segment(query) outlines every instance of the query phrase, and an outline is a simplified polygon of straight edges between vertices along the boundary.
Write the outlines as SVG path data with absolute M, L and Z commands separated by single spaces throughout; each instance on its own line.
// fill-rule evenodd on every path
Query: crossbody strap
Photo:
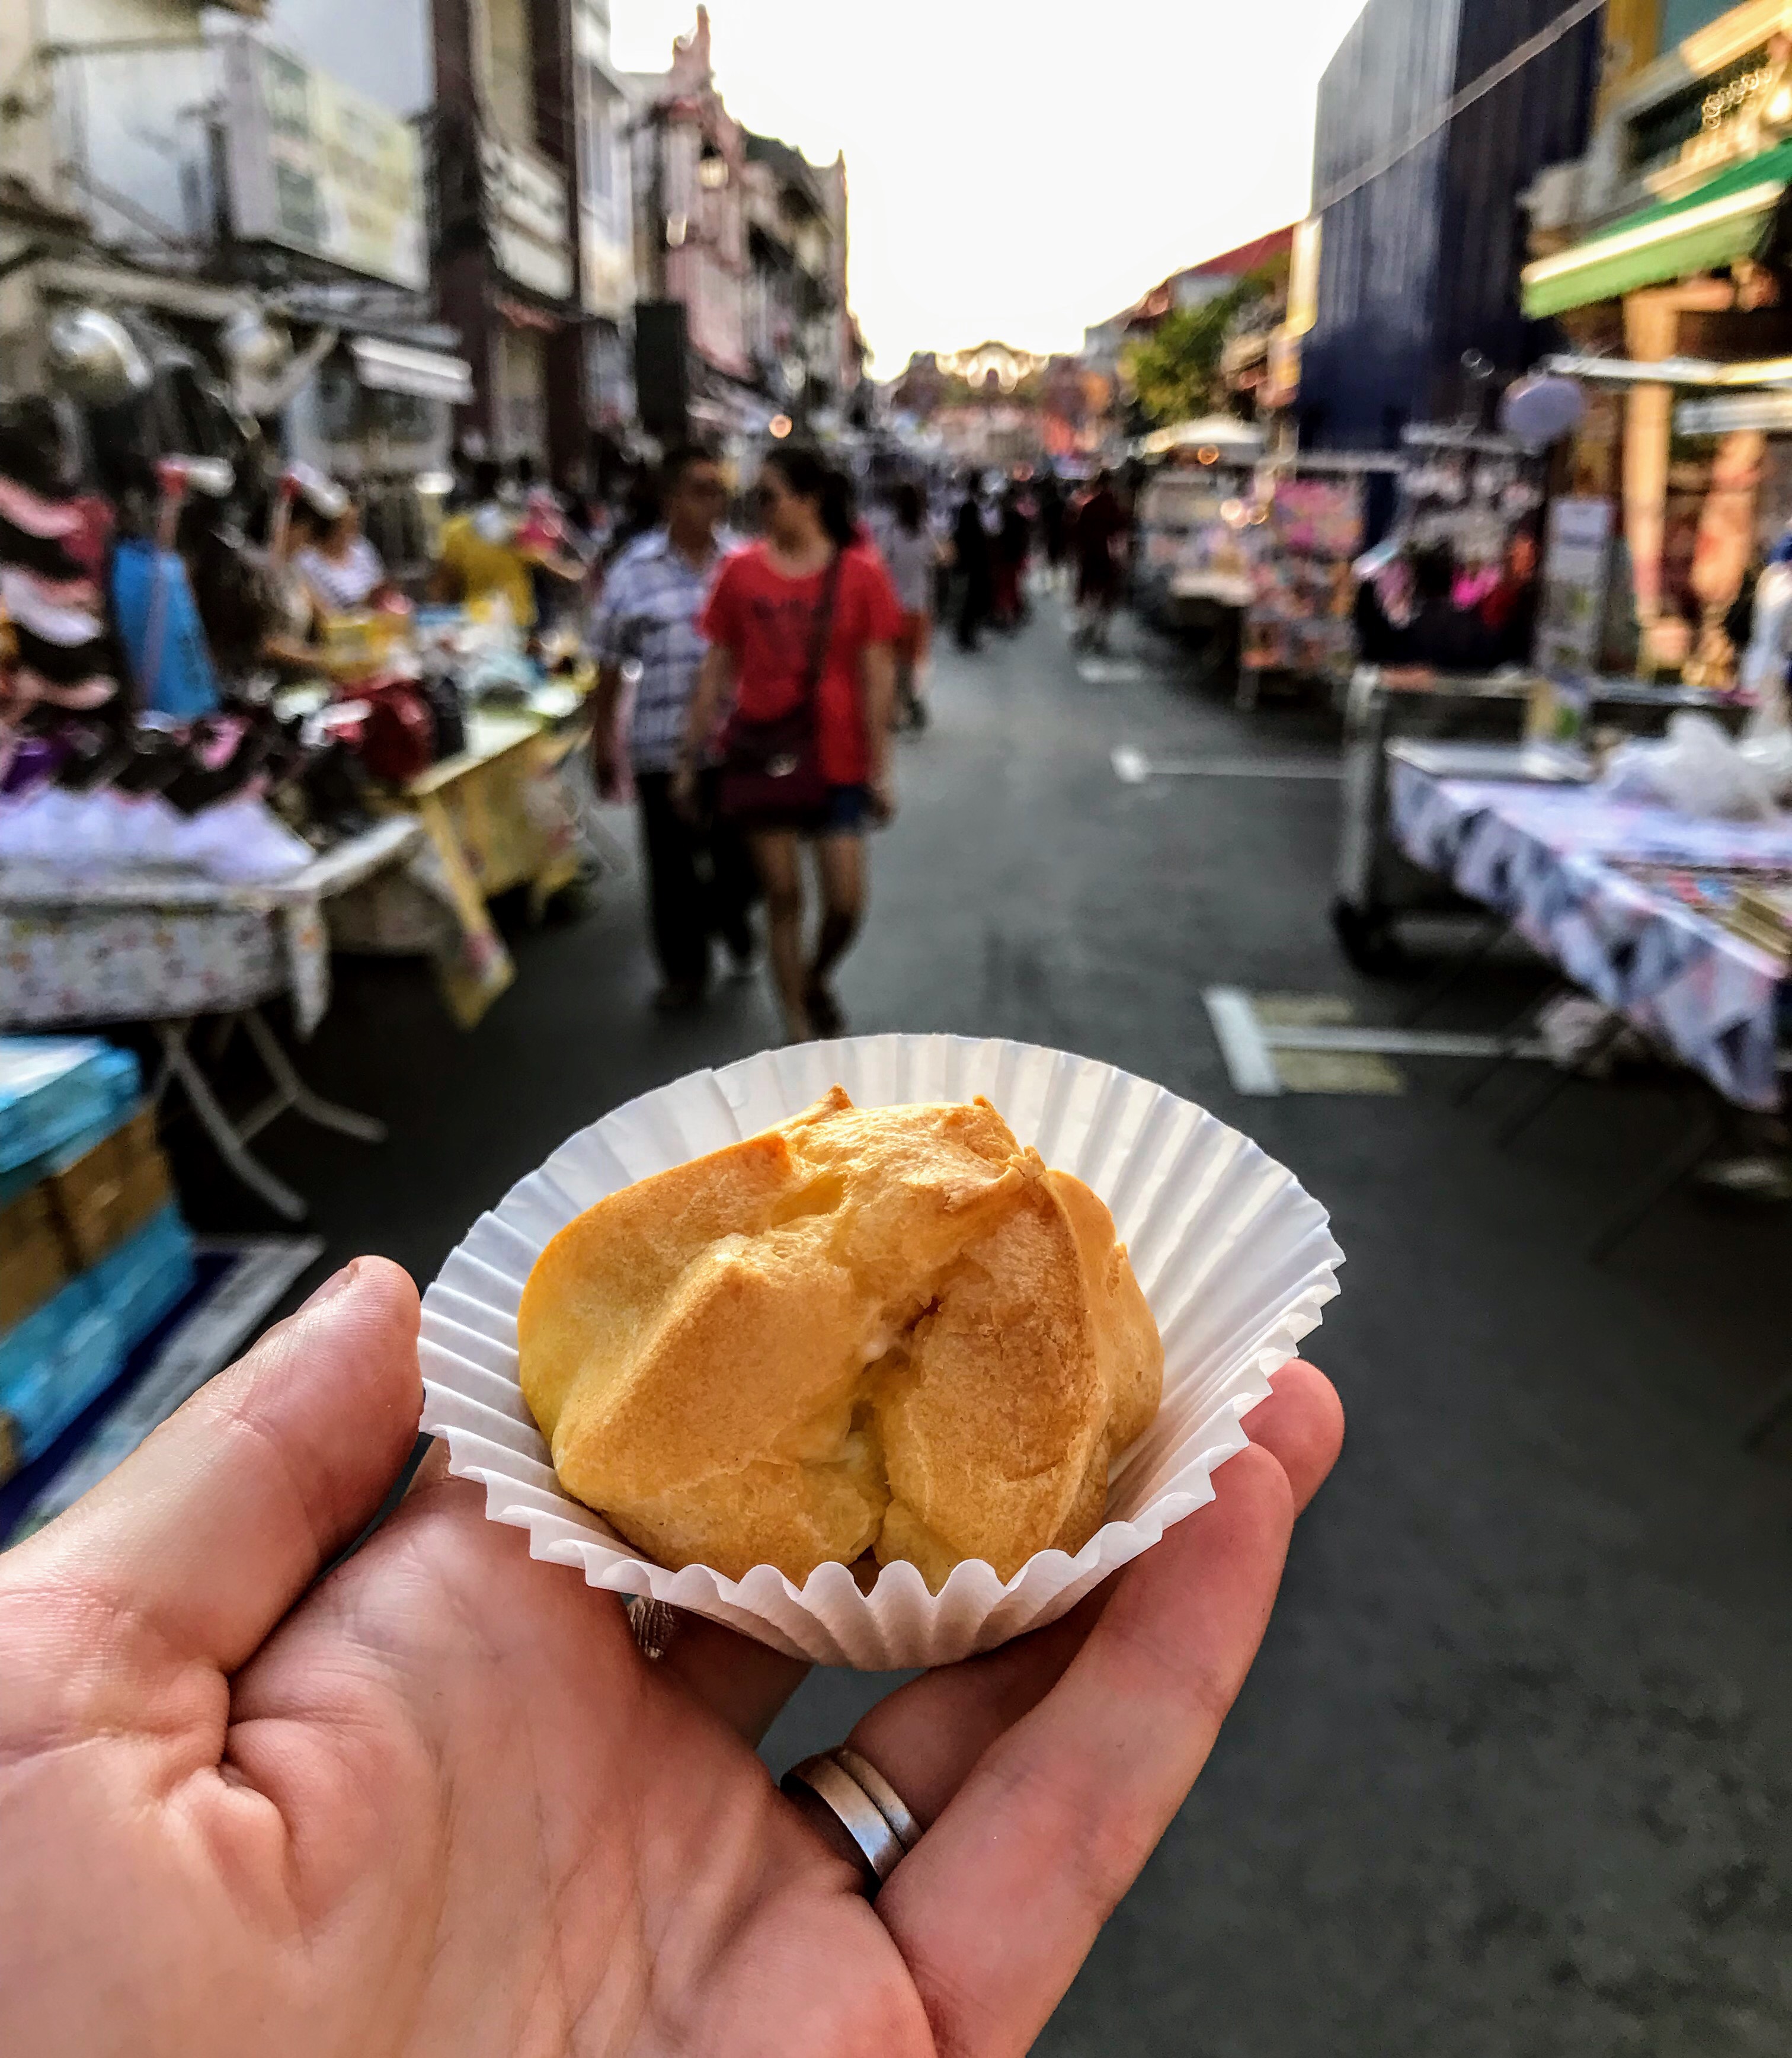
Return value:
M 811 634 L 799 705 L 807 708 L 814 701 L 825 668 L 831 640 L 844 553 L 837 546 L 826 572 L 823 590 L 811 625 Z

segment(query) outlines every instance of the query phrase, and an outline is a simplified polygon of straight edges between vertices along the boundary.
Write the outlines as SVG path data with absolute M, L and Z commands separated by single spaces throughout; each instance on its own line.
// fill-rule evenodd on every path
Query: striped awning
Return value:
M 1743 161 L 1681 197 L 1638 211 L 1583 242 L 1528 264 L 1521 273 L 1523 309 L 1528 318 L 1543 317 L 1651 285 L 1695 276 L 1741 258 L 1759 256 L 1766 248 L 1777 211 L 1792 177 L 1792 142 L 1785 142 Z

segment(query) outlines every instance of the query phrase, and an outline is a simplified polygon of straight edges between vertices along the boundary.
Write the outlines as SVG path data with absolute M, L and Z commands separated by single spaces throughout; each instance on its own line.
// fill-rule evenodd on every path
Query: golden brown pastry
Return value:
M 1144 1429 L 1161 1396 L 1163 1350 L 1156 1325 L 1104 1205 L 1084 1186 L 1022 1148 L 989 1102 L 857 1110 L 837 1087 L 821 1102 L 775 1129 L 639 1182 L 589 1209 L 556 1235 L 533 1268 L 517 1315 L 521 1383 L 565 1488 L 662 1565 L 704 1564 L 733 1579 L 767 1563 L 799 1583 L 823 1561 L 911 1560 L 935 1591 L 961 1559 L 985 1559 L 1005 1580 L 1040 1549 L 1078 1550 L 1102 1522 L 1109 1461 Z

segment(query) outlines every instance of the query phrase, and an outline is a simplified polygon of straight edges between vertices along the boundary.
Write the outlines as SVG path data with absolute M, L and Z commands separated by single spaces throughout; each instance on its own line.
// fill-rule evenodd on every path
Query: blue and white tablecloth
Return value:
M 1674 897 L 1624 873 L 1613 861 L 1696 868 L 1792 869 L 1792 824 L 1696 820 L 1662 808 L 1612 801 L 1594 789 L 1545 787 L 1436 777 L 1392 757 L 1390 807 L 1394 836 L 1405 855 L 1503 916 L 1574 983 L 1665 1045 L 1734 1102 L 1760 1110 L 1779 1104 L 1775 1015 L 1783 963 Z

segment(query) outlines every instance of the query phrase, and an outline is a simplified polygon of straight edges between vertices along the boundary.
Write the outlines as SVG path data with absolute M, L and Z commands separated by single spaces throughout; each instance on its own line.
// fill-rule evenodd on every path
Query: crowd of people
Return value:
M 438 524 L 426 578 L 383 562 L 352 489 L 299 462 L 270 471 L 146 461 L 114 483 L 101 613 L 119 646 L 104 666 L 131 684 L 125 703 L 151 721 L 188 725 L 281 685 L 334 679 L 352 701 L 377 703 L 369 733 L 394 713 L 391 751 L 360 745 L 370 774 L 399 783 L 458 747 L 466 729 L 458 707 L 435 710 L 428 681 L 370 661 L 369 650 L 406 646 L 414 599 L 469 608 L 513 651 L 525 647 L 556 666 L 594 666 L 593 768 L 601 794 L 636 806 L 660 1011 L 700 1007 L 718 969 L 750 977 L 764 950 L 787 1036 L 837 1035 L 846 1025 L 832 980 L 864 917 L 867 832 L 894 816 L 894 737 L 928 721 L 927 673 L 936 619 L 950 619 L 965 650 L 1023 624 L 1036 584 L 1075 593 L 1080 639 L 1099 644 L 1122 589 L 1127 515 L 1105 474 L 1069 489 L 1049 469 L 935 478 L 887 454 L 862 484 L 820 451 L 792 440 L 773 445 L 743 479 L 706 445 L 686 443 L 594 496 L 552 490 L 526 464 L 470 455 Z
M 656 517 L 593 569 L 589 644 L 599 667 L 593 749 L 600 790 L 636 799 L 662 1011 L 699 1007 L 710 990 L 719 947 L 734 977 L 751 976 L 757 953 L 752 910 L 763 902 L 767 952 L 787 1035 L 838 1035 L 846 1026 L 831 976 L 858 931 L 866 900 L 866 832 L 894 817 L 892 733 L 926 725 L 926 669 L 936 617 L 950 612 L 961 649 L 976 650 L 985 630 L 1013 631 L 1026 617 L 1029 567 L 1037 546 L 1054 584 L 1072 566 L 1080 638 L 1099 644 L 1120 593 L 1126 514 L 1105 474 L 1071 497 L 1053 474 L 965 477 L 948 493 L 909 473 L 877 481 L 862 506 L 849 476 L 810 447 L 774 446 L 762 463 L 747 510 L 761 533 L 749 542 L 728 526 L 730 485 L 714 451 L 695 443 L 669 451 L 661 468 Z M 820 913 L 811 936 L 806 923 L 804 848 L 811 851 Z M 443 564 L 464 566 L 470 547 L 450 523 Z M 478 531 L 479 509 L 456 519 Z

